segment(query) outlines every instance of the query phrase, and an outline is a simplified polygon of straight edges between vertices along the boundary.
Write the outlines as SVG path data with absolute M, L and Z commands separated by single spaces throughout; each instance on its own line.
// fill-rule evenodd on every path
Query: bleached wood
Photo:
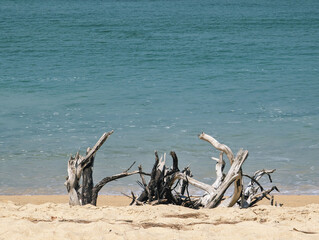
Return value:
M 263 170 L 259 170 L 254 173 L 254 177 L 256 181 L 259 181 L 260 178 L 265 175 L 268 175 L 270 182 L 272 181 L 270 175 L 271 173 L 275 172 L 276 169 L 269 170 L 265 169 L 261 169 Z
M 157 171 L 163 172 L 164 170 L 165 172 L 166 155 L 166 154 L 165 152 L 163 157 L 162 155 L 157 166 Z
M 211 136 L 206 134 L 203 131 L 199 136 L 199 138 L 208 142 L 215 148 L 220 151 L 224 152 L 228 158 L 231 164 L 233 163 L 234 155 L 232 151 L 227 145 L 219 143 L 216 139 Z
M 242 175 L 241 166 L 247 157 L 249 152 L 247 151 L 240 150 L 237 155 L 235 159 L 232 151 L 227 145 L 219 143 L 216 139 L 211 136 L 206 134 L 204 132 L 198 136 L 199 138 L 208 142 L 215 148 L 220 151 L 221 151 L 219 159 L 213 158 L 219 162 L 216 165 L 216 172 L 217 178 L 213 185 L 216 191 L 214 193 L 208 194 L 211 196 L 203 196 L 201 202 L 205 207 L 210 208 L 216 207 L 221 201 L 225 193 L 232 183 L 234 183 L 234 192 L 231 197 L 226 200 L 223 205 L 229 207 L 233 206 L 237 202 L 241 195 L 242 191 Z M 224 152 L 228 158 L 230 162 L 231 166 L 226 176 L 223 175 L 223 170 L 225 163 L 222 158 Z
M 87 167 L 94 159 L 94 156 L 96 152 L 113 132 L 113 130 L 107 133 L 104 133 L 94 146 L 93 148 L 89 150 L 85 157 L 81 156 L 77 151 L 77 153 L 74 158 L 71 156 L 68 162 L 68 175 L 67 180 L 65 184 L 67 188 L 69 196 L 69 204 L 72 205 L 80 205 L 84 204 L 82 202 L 81 193 L 79 193 L 80 183 L 79 183 L 82 173 L 83 169 Z
M 80 155 L 77 153 L 75 156 L 75 157 L 70 156 L 70 158 L 68 161 L 68 176 L 66 179 L 65 185 L 67 189 L 69 197 L 69 204 L 72 205 L 80 205 L 81 203 L 79 192 L 78 193 L 79 187 L 80 171 L 77 170 L 78 165 L 77 163 L 80 158 Z
M 225 161 L 223 159 L 223 153 L 221 150 L 219 158 L 216 158 L 212 157 L 213 160 L 217 161 L 215 169 L 216 169 L 216 175 L 217 177 L 215 181 L 212 186 L 216 189 L 221 185 L 224 179 L 225 175 L 223 172 L 223 170 L 225 166 Z
M 234 185 L 234 193 L 227 204 L 226 205 L 227 207 L 231 207 L 237 202 L 240 197 L 242 189 L 242 178 L 241 167 L 244 162 L 248 156 L 248 151 L 246 150 L 242 150 L 242 149 L 238 152 L 237 156 L 228 172 L 223 182 L 213 195 L 212 193 L 208 202 L 209 203 L 204 206 L 206 208 L 213 208 L 217 206 L 221 201 L 226 191 L 230 186 L 232 183 L 236 183 Z
M 270 174 L 274 172 L 276 169 L 269 170 L 263 169 L 255 172 L 253 177 L 250 177 L 246 175 L 245 176 L 250 178 L 251 180 L 247 186 L 244 192 L 243 201 L 243 207 L 249 207 L 253 205 L 260 200 L 265 197 L 271 192 L 274 190 L 280 191 L 275 187 L 274 187 L 268 190 L 264 190 L 258 181 L 261 180 L 259 179 L 265 175 L 269 176 L 269 181 L 272 182 L 272 180 Z
M 214 192 L 214 188 L 210 185 L 203 183 L 193 178 L 186 175 L 187 174 L 182 173 L 178 172 L 180 173 L 176 173 L 174 177 L 176 178 L 174 179 L 181 179 L 193 185 L 194 186 L 199 188 L 205 191 L 210 194 L 210 193 Z
M 88 148 L 87 153 L 85 157 L 81 156 L 78 152 L 73 158 L 72 155 L 68 161 L 68 176 L 66 180 L 65 185 L 67 189 L 69 197 L 69 205 L 78 205 L 91 204 L 96 205 L 98 193 L 103 186 L 107 183 L 114 180 L 135 174 L 139 173 L 141 171 L 127 172 L 133 165 L 130 166 L 130 168 L 123 172 L 103 179 L 97 184 L 93 188 L 93 184 L 92 169 L 93 165 L 94 157 L 97 151 L 103 144 L 107 139 L 113 132 L 113 130 L 103 134 L 97 142 L 92 149 Z M 82 176 L 83 182 L 82 192 L 80 192 L 80 186 L 79 182 Z M 84 168 L 88 171 L 83 172 Z
M 89 162 L 89 161 L 91 158 L 104 143 L 108 138 L 114 131 L 113 130 L 109 132 L 103 134 L 98 141 L 94 146 L 86 155 L 79 163 L 80 165 L 81 163 L 82 170 Z
M 261 200 L 268 195 L 273 191 L 275 190 L 279 192 L 278 188 L 274 186 L 270 189 L 261 191 L 262 192 L 256 193 L 254 194 L 249 196 L 248 200 L 245 202 L 244 207 L 246 208 L 252 206 L 256 203 Z
M 234 183 L 234 192 L 232 196 L 225 201 L 224 206 L 230 207 L 234 206 L 241 196 L 243 187 L 242 182 L 242 171 L 241 167 L 244 162 L 248 156 L 248 151 L 246 150 L 240 149 L 235 159 L 231 149 L 225 144 L 220 144 L 217 140 L 210 136 L 204 133 L 199 135 L 199 138 L 208 142 L 214 147 L 220 151 L 219 159 L 213 157 L 212 159 L 217 161 L 216 168 L 216 172 L 217 178 L 211 186 L 207 184 L 201 182 L 193 178 L 188 177 L 181 173 L 177 173 L 175 176 L 176 179 L 181 179 L 186 181 L 196 187 L 197 187 L 207 192 L 196 202 L 206 208 L 214 208 L 220 204 L 225 193 L 230 186 L 230 185 Z M 223 171 L 225 164 L 223 158 L 223 153 L 226 154 L 231 164 L 231 166 L 226 176 L 224 175 Z

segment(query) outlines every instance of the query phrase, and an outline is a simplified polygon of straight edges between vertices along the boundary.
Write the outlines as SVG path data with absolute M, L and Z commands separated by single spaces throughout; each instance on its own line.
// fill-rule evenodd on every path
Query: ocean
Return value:
M 189 165 L 195 178 L 211 184 L 216 177 L 215 164 L 209 157 L 218 157 L 219 153 L 206 142 L 198 139 L 198 135 L 203 131 L 230 147 L 235 154 L 241 148 L 249 150 L 249 156 L 242 168 L 244 173 L 251 174 L 260 169 L 277 169 L 272 176 L 273 182 L 283 194 L 319 194 L 319 166 L 317 158 L 319 153 L 319 2 L 314 0 L 299 1 L 207 0 L 152 0 L 110 0 L 78 1 L 2 0 L 0 6 L 0 194 L 66 194 L 65 181 L 69 156 L 79 151 L 83 155 L 87 147 L 92 147 L 104 132 L 114 130 L 113 134 L 96 154 L 94 177 L 95 183 L 106 176 L 122 172 L 136 160 L 135 169 L 141 164 L 145 172 L 150 172 L 153 164 L 155 149 L 161 154 L 175 151 L 179 159 L 180 169 Z M 102 190 L 102 194 L 117 194 L 140 191 L 137 174 L 108 184 Z M 168 154 L 167 165 L 173 164 Z

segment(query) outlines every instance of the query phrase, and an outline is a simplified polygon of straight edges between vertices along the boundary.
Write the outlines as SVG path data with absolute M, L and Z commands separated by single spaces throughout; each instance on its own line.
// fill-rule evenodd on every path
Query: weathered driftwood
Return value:
M 132 204 L 142 205 L 147 203 L 152 205 L 161 204 L 173 204 L 197 208 L 201 207 L 208 208 L 213 208 L 219 206 L 223 206 L 227 207 L 238 206 L 245 208 L 253 205 L 265 197 L 269 199 L 268 195 L 274 190 L 278 190 L 275 186 L 270 189 L 265 190 L 258 181 L 262 176 L 267 175 L 271 183 L 270 174 L 276 170 L 262 170 L 258 171 L 251 177 L 242 173 L 242 166 L 248 156 L 248 151 L 240 149 L 235 157 L 232 151 L 227 145 L 219 143 L 216 139 L 204 133 L 200 134 L 199 138 L 208 142 L 219 151 L 219 158 L 212 157 L 216 162 L 216 179 L 211 185 L 199 181 L 193 178 L 189 166 L 180 171 L 178 165 L 178 159 L 175 152 L 170 152 L 174 164 L 170 168 L 166 166 L 166 153 L 160 159 L 157 152 L 155 152 L 155 162 L 150 174 L 144 173 L 140 165 L 137 171 L 129 172 L 132 165 L 124 172 L 102 179 L 99 183 L 94 186 L 93 181 L 93 167 L 96 152 L 113 132 L 104 133 L 92 149 L 88 148 L 84 157 L 77 153 L 75 157 L 71 156 L 68 162 L 68 176 L 65 184 L 68 191 L 70 205 L 80 205 L 91 204 L 96 205 L 98 194 L 102 187 L 109 182 L 124 177 L 139 173 L 141 180 L 139 184 L 143 189 L 142 193 L 137 198 L 132 191 Z M 206 193 L 203 196 L 195 197 L 190 196 L 188 189 L 189 184 L 201 189 Z M 230 162 L 230 167 L 226 175 L 224 172 L 225 162 L 223 158 L 224 153 Z M 232 184 L 233 186 L 233 194 L 229 197 L 223 196 Z M 243 177 L 248 177 L 250 181 L 246 188 L 244 188 Z M 151 176 L 147 184 L 144 175 Z M 82 186 L 80 186 L 80 180 L 82 180 Z
M 244 207 L 248 207 L 253 205 L 265 197 L 272 191 L 278 190 L 275 186 L 268 190 L 264 190 L 261 186 L 258 181 L 266 173 L 270 178 L 270 174 L 275 170 L 262 170 L 255 173 L 254 177 L 250 177 L 242 173 L 242 166 L 248 155 L 248 151 L 240 149 L 235 158 L 232 151 L 227 145 L 219 143 L 216 139 L 202 132 L 199 136 L 199 138 L 208 142 L 215 148 L 220 151 L 219 158 L 211 158 L 217 161 L 216 166 L 216 179 L 212 185 L 201 182 L 193 178 L 189 168 L 186 168 L 181 172 L 178 167 L 178 160 L 175 152 L 170 152 L 173 159 L 173 167 L 168 169 L 165 165 L 166 157 L 158 158 L 157 152 L 155 152 L 155 162 L 148 185 L 141 173 L 142 182 L 138 183 L 145 189 L 137 199 L 134 195 L 132 203 L 140 204 L 145 203 L 153 204 L 168 203 L 187 206 L 194 208 L 202 207 L 209 208 L 213 208 L 219 206 L 231 207 L 237 205 Z M 205 191 L 203 196 L 195 198 L 189 196 L 188 189 L 188 183 Z M 224 174 L 225 161 L 223 159 L 224 153 L 229 160 L 231 166 L 227 174 Z M 224 195 L 227 190 L 233 183 L 234 191 L 230 197 L 225 198 Z M 243 175 L 248 177 L 252 180 L 245 190 L 243 184 Z
M 89 164 L 83 169 L 82 174 L 82 190 L 81 197 L 82 203 L 83 205 L 90 204 L 92 201 L 93 180 L 93 168 L 95 155 L 93 155 L 89 161 Z M 89 153 L 91 149 L 89 148 L 87 148 L 87 150 L 86 154 L 88 154 Z
M 68 161 L 68 175 L 66 179 L 65 185 L 67 189 L 69 197 L 69 205 L 82 205 L 89 204 L 96 205 L 97 201 L 98 194 L 102 187 L 107 183 L 114 180 L 135 174 L 139 173 L 139 171 L 128 172 L 132 166 L 130 168 L 123 172 L 103 179 L 97 184 L 93 187 L 93 168 L 95 156 L 96 152 L 113 132 L 113 131 L 107 132 L 109 133 L 104 133 L 92 149 L 88 147 L 87 152 L 85 157 L 81 156 L 78 151 L 74 158 L 72 155 Z M 82 186 L 80 186 L 80 181 L 82 178 Z
M 220 155 L 218 159 L 212 158 L 217 161 L 216 168 L 216 173 L 217 177 L 214 183 L 210 185 L 202 183 L 194 179 L 188 178 L 189 183 L 204 190 L 207 193 L 195 203 L 206 208 L 213 208 L 219 205 L 229 207 L 239 204 L 242 207 L 247 207 L 251 206 L 265 197 L 272 191 L 278 190 L 275 186 L 268 190 L 264 190 L 258 182 L 259 178 L 265 174 L 267 174 L 270 178 L 270 174 L 275 170 L 267 171 L 264 170 L 256 172 L 245 192 L 243 189 L 243 179 L 242 166 L 248 155 L 248 151 L 241 149 L 238 152 L 235 158 L 231 149 L 227 146 L 218 142 L 216 139 L 202 132 L 199 136 L 199 138 L 208 142 L 215 148 L 220 151 Z M 223 172 L 225 164 L 223 158 L 223 154 L 226 154 L 230 162 L 231 166 L 226 176 Z M 234 192 L 231 196 L 224 200 L 223 198 L 226 191 L 233 183 L 234 187 Z M 182 174 L 176 174 L 176 178 L 181 179 L 186 179 Z M 259 187 L 255 187 L 254 183 L 257 183 Z M 257 193 L 260 188 L 261 192 Z
M 175 174 L 179 172 L 178 164 L 178 160 L 177 156 L 175 152 L 171 152 L 170 154 L 173 160 L 173 166 L 170 168 L 166 167 L 166 153 L 160 159 L 157 152 L 155 152 L 155 162 L 153 166 L 152 171 L 150 175 L 150 180 L 148 184 L 146 182 L 144 177 L 145 173 L 142 172 L 142 168 L 140 165 L 139 169 L 141 178 L 141 182 L 138 182 L 141 187 L 144 189 L 138 198 L 135 197 L 134 193 L 132 193 L 132 204 L 140 205 L 148 203 L 152 205 L 163 204 L 188 205 L 186 204 L 190 202 L 183 196 L 185 190 L 188 191 L 187 187 L 187 183 L 182 180 L 177 183 L 173 189 L 172 184 L 175 180 Z M 189 168 L 185 168 L 182 172 L 187 176 L 191 175 Z
M 249 185 L 248 183 L 247 187 L 243 193 L 241 205 L 242 207 L 247 208 L 254 205 L 256 203 L 265 197 L 269 200 L 271 200 L 268 196 L 270 192 L 274 190 L 279 191 L 277 187 L 273 186 L 271 189 L 265 190 L 259 182 L 260 178 L 267 174 L 268 177 L 270 182 L 272 182 L 271 175 L 269 175 L 275 171 L 275 169 L 269 170 L 262 169 L 264 170 L 259 170 L 254 173 L 254 176 L 251 177 L 247 175 L 242 175 L 249 178 L 250 180 Z
M 202 206 L 208 208 L 213 208 L 219 205 L 221 202 L 225 193 L 230 186 L 230 185 L 234 183 L 234 194 L 224 202 L 223 206 L 231 207 L 237 202 L 241 195 L 242 191 L 242 172 L 241 167 L 248 155 L 248 150 L 240 150 L 235 158 L 230 148 L 227 146 L 218 142 L 217 140 L 210 136 L 204 133 L 199 135 L 199 138 L 208 142 L 221 152 L 219 158 L 220 159 L 212 158 L 217 161 L 216 168 L 216 172 L 217 178 L 213 184 L 209 185 L 198 181 L 192 178 L 187 178 L 188 182 L 196 187 L 200 188 L 207 193 L 199 199 L 196 203 L 197 206 Z M 223 171 L 225 164 L 223 157 L 224 152 L 228 158 L 230 162 L 231 166 L 227 174 L 224 175 Z M 174 176 L 178 179 L 186 180 L 185 174 L 177 174 Z
M 165 165 L 166 159 L 166 155 L 160 158 L 159 159 L 158 154 L 159 153 L 155 152 L 155 163 L 153 167 L 152 171 L 150 175 L 151 179 L 147 185 L 142 173 L 140 174 L 142 181 L 138 183 L 143 187 L 143 191 L 141 195 L 137 199 L 137 201 L 142 202 L 148 202 L 153 204 L 158 203 L 165 199 L 169 202 L 177 203 L 177 201 L 172 194 L 169 184 L 171 182 L 171 178 L 173 174 L 179 171 L 178 166 L 178 160 L 175 152 L 170 152 L 173 159 L 173 169 L 168 169 Z M 140 165 L 140 172 L 142 172 L 141 168 L 142 169 Z

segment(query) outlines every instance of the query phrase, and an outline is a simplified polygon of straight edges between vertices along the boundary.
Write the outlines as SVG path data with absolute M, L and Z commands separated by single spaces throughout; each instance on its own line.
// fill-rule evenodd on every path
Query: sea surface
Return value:
M 230 147 L 235 154 L 241 148 L 249 150 L 249 156 L 243 166 L 243 171 L 249 175 L 260 169 L 277 169 L 271 179 L 283 194 L 319 194 L 319 1 L 313 0 L 298 1 L 292 0 L 273 1 L 233 0 L 220 1 L 212 0 L 156 0 L 152 1 L 140 0 L 47 1 L 33 0 L 2 0 L 0 6 L 0 194 L 66 194 L 64 183 L 67 172 L 67 159 L 78 151 L 83 155 L 87 147 L 92 147 L 104 132 L 114 130 L 113 134 L 96 154 L 94 177 L 95 183 L 103 178 L 123 171 L 136 161 L 133 170 L 142 164 L 144 171 L 150 172 L 154 161 L 154 150 L 158 151 L 160 155 L 167 153 L 167 166 L 172 164 L 169 152 L 173 150 L 178 156 L 180 169 L 189 165 L 196 179 L 209 183 L 215 180 L 215 163 L 210 157 L 218 157 L 219 153 L 208 143 L 198 139 L 198 135 L 203 131 Z M 140 191 L 137 175 L 110 183 L 103 188 L 102 194 L 118 194 Z

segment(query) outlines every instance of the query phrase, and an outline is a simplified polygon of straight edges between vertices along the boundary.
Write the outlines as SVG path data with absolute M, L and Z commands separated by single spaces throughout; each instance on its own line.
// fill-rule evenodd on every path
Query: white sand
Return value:
M 124 207 L 108 206 L 97 207 L 91 206 L 81 206 L 71 207 L 66 203 L 46 203 L 38 205 L 32 204 L 19 204 L 0 200 L 0 239 L 103 239 L 211 239 L 315 239 L 319 239 L 319 204 L 312 204 L 301 207 L 275 207 L 263 205 L 247 209 L 222 208 L 194 210 L 182 207 L 169 205 L 151 206 L 128 206 Z

